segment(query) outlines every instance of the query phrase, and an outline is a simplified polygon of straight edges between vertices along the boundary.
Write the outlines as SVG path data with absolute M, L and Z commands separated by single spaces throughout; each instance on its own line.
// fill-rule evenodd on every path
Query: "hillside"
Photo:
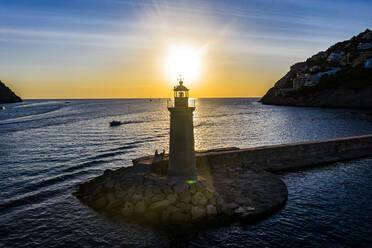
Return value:
M 263 104 L 281 105 L 302 106 L 329 107 L 372 108 L 372 31 L 368 29 L 349 40 L 337 43 L 326 50 L 320 52 L 309 58 L 304 62 L 297 63 L 291 66 L 289 72 L 283 77 L 265 94 L 261 100 Z
M 0 103 L 7 103 L 22 102 L 22 99 L 18 96 L 10 89 L 3 83 L 0 80 Z

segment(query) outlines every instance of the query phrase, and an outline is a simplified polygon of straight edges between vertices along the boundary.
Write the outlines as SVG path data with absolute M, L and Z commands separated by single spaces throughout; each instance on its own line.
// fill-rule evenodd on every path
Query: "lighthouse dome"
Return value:
M 181 79 L 179 82 L 179 85 L 174 88 L 174 91 L 189 91 L 189 89 L 183 85 L 183 81 Z

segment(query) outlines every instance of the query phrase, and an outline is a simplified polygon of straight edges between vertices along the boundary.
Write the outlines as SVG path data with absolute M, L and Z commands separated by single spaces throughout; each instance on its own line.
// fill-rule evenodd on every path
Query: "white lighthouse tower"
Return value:
M 179 85 L 174 87 L 174 99 L 168 101 L 168 109 L 170 112 L 170 135 L 169 154 L 168 177 L 168 181 L 176 183 L 186 181 L 197 180 L 196 162 L 194 146 L 193 117 L 193 112 L 195 109 L 195 103 L 194 101 L 189 104 L 189 91 L 183 84 L 183 80 L 179 78 Z

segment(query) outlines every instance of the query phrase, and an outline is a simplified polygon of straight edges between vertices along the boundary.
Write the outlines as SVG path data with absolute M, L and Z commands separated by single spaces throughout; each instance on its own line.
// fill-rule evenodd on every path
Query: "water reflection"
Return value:
M 166 100 L 151 101 L 140 99 L 116 100 L 73 100 L 68 104 L 63 101 L 40 101 L 34 100 L 7 106 L 7 111 L 2 111 L 0 117 L 0 226 L 0 244 L 6 247 L 31 246 L 53 247 L 57 241 L 62 246 L 81 244 L 89 246 L 105 246 L 114 247 L 126 244 L 134 246 L 156 246 L 163 247 L 169 245 L 169 235 L 131 224 L 114 222 L 84 206 L 71 195 L 74 185 L 99 175 L 106 169 L 112 169 L 131 165 L 131 160 L 137 157 L 168 149 L 169 129 L 169 113 L 166 107 Z M 364 190 L 372 185 L 369 173 L 364 167 L 370 168 L 370 162 L 361 167 L 353 162 L 345 165 L 346 173 L 335 176 L 340 171 L 338 167 L 318 171 L 284 175 L 290 191 L 290 198 L 287 207 L 277 215 L 257 225 L 242 226 L 233 225 L 203 234 L 191 243 L 196 246 L 244 246 L 248 240 L 252 246 L 265 246 L 296 243 L 295 239 L 315 236 L 332 240 L 343 236 L 356 238 L 363 244 L 366 234 L 371 228 L 370 223 L 362 215 L 368 216 L 370 209 L 371 190 Z M 350 110 L 283 107 L 261 105 L 256 99 L 197 99 L 194 115 L 195 147 L 199 150 L 230 146 L 247 147 L 331 138 L 372 133 L 371 117 L 363 111 Z M 326 219 L 323 226 L 332 225 L 337 231 L 334 237 L 328 231 L 318 232 L 314 220 Z M 114 119 L 125 122 L 122 126 L 111 128 L 108 123 Z M 342 181 L 349 175 L 351 180 Z M 349 225 L 357 231 L 350 231 Z

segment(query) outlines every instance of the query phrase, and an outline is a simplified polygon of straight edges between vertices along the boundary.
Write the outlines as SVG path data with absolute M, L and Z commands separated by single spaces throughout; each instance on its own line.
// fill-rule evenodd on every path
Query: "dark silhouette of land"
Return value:
M 372 109 L 372 31 L 368 29 L 358 35 L 353 37 L 349 40 L 337 43 L 326 50 L 318 53 L 304 61 L 292 65 L 288 73 L 275 83 L 274 87 L 269 90 L 260 101 L 265 104 L 301 106 L 327 107 L 365 108 Z
M 0 103 L 9 103 L 22 102 L 22 99 L 18 96 L 9 88 L 2 82 L 0 80 Z

